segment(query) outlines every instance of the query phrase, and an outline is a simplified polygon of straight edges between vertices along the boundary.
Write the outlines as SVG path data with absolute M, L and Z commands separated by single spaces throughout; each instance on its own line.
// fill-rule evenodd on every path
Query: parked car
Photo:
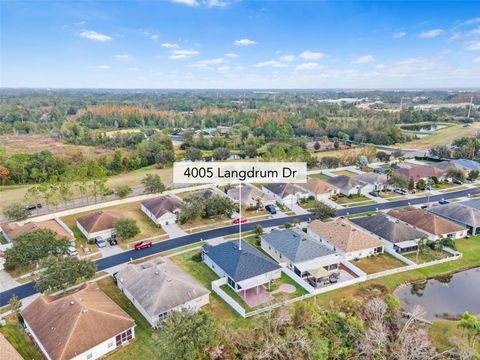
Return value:
M 270 205 L 265 206 L 266 211 L 270 213 L 271 214 L 276 214 L 277 212 L 276 208 L 275 206 L 270 204 Z
M 467 177 L 466 179 L 467 181 L 473 183 L 471 182 L 475 182 L 476 179 L 471 177 Z
M 376 197 L 379 197 L 380 196 L 378 191 L 372 191 L 368 193 L 370 194 L 369 195 Z
M 421 209 L 425 209 L 428 208 L 428 205 L 423 205 L 422 204 Z
M 117 241 L 115 237 L 113 235 L 112 237 L 108 239 L 108 243 L 112 246 L 117 245 L 118 242 Z
M 430 191 L 432 190 L 432 187 L 431 186 L 427 186 L 426 185 L 425 190 Z
M 97 246 L 97 247 L 101 248 L 106 247 L 106 243 L 105 240 L 104 240 L 100 237 L 96 237 L 95 239 L 95 243 Z
M 445 199 L 441 199 L 438 203 L 444 205 L 444 204 L 448 204 L 449 202 L 449 201 Z
M 238 218 L 232 221 L 234 222 L 231 223 L 236 224 L 242 224 L 248 222 L 248 219 L 244 217 L 240 218 Z
M 25 209 L 30 211 L 31 210 L 37 209 L 38 207 L 38 209 L 42 208 L 42 206 L 39 202 L 38 204 L 29 204 L 25 206 Z
M 134 246 L 135 250 L 138 250 L 146 248 L 150 248 L 152 246 L 152 242 L 149 240 L 144 240 L 140 242 L 135 244 Z
M 401 195 L 406 195 L 409 193 L 406 190 L 402 189 L 395 189 L 394 192 Z
M 455 184 L 462 185 L 464 184 L 464 182 L 458 179 L 454 179 L 451 181 Z
M 67 255 L 72 256 L 77 256 L 78 254 L 78 252 L 75 247 L 71 246 L 69 246 L 66 251 Z

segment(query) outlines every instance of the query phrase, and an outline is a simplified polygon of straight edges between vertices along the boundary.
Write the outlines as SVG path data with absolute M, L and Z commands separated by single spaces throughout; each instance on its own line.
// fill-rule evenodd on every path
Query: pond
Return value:
M 430 320 L 447 319 L 454 319 L 458 318 L 466 311 L 480 316 L 480 267 L 449 275 L 435 278 L 425 281 L 403 285 L 396 289 L 394 294 L 399 298 L 406 312 L 411 311 L 415 305 L 419 305 L 423 307 L 426 312 L 426 319 Z
M 403 125 L 402 124 L 401 129 L 411 131 L 423 133 L 427 133 L 436 131 L 447 127 L 447 125 L 433 124 L 424 124 L 420 125 L 412 124 L 410 125 Z

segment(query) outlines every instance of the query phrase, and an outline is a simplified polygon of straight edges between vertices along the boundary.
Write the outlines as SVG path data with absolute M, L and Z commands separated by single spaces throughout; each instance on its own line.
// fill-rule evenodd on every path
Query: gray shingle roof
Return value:
M 203 248 L 207 256 L 218 266 L 236 282 L 267 273 L 281 268 L 279 265 L 244 240 L 242 242 L 242 250 L 239 250 L 239 240 L 234 240 L 213 246 L 211 245 L 204 245 Z
M 364 217 L 351 219 L 351 222 L 392 243 L 399 243 L 401 242 L 419 239 L 425 234 L 407 225 L 389 217 L 384 214 L 379 214 L 377 215 Z
M 172 213 L 178 209 L 179 209 L 183 202 L 178 198 L 174 196 L 170 195 L 165 195 L 158 197 L 142 201 L 141 204 L 146 208 L 157 218 L 161 217 L 163 215 L 168 212 Z
M 460 203 L 462 204 L 469 207 L 480 210 L 480 199 L 473 199 L 466 201 Z
M 175 308 L 209 293 L 210 292 L 196 280 L 170 260 L 165 258 L 136 265 L 131 263 L 117 273 L 116 277 L 147 313 L 153 317 Z
M 283 198 L 289 195 L 295 194 L 298 193 L 305 193 L 305 191 L 291 184 L 287 183 L 270 183 L 264 185 L 265 188 L 278 195 Z
M 329 255 L 335 254 L 334 251 L 314 240 L 304 232 L 297 229 L 288 229 L 280 231 L 276 230 L 272 231 L 268 234 L 262 235 L 262 239 L 273 247 L 289 260 L 294 263 L 297 263 L 306 261 Z
M 449 204 L 432 206 L 427 209 L 430 212 L 451 220 L 470 226 L 475 228 L 480 227 L 480 210 L 476 208 L 459 203 L 451 203 Z
M 333 185 L 341 189 L 349 190 L 353 188 L 360 187 L 364 187 L 365 183 L 359 181 L 352 177 L 344 175 L 342 175 L 338 176 L 332 177 L 326 180 L 329 184 Z

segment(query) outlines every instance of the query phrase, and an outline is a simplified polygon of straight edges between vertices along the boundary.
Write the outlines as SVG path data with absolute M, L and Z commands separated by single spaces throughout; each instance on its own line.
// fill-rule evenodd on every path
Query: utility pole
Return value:
M 471 96 L 470 103 L 469 107 L 468 112 L 467 118 L 470 118 L 472 106 L 473 106 L 473 96 Z

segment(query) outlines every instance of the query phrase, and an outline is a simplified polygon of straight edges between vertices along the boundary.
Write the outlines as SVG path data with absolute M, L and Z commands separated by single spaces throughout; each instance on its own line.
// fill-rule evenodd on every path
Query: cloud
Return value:
M 236 46 L 249 46 L 259 44 L 255 41 L 251 40 L 245 38 L 243 39 L 235 40 L 233 44 Z
M 437 37 L 438 36 L 444 33 L 444 30 L 439 28 L 435 29 L 433 29 L 428 31 L 422 32 L 419 35 L 420 38 L 428 39 Z
M 167 43 L 169 42 L 161 44 L 162 47 L 170 49 L 175 49 L 179 48 L 179 45 L 174 43 Z
M 155 41 L 156 40 L 158 40 L 159 36 L 160 35 L 155 34 L 151 36 L 151 39 Z
M 221 72 L 224 72 L 230 69 L 230 66 L 220 66 L 222 67 L 218 67 L 217 70 Z
M 131 72 L 136 72 L 140 70 L 139 68 L 135 67 L 129 67 L 127 70 Z
M 315 62 L 309 62 L 307 63 L 303 63 L 296 66 L 296 69 L 299 70 L 313 70 L 321 68 L 319 64 Z
M 477 42 L 471 42 L 467 45 L 466 49 L 470 51 L 479 51 L 480 49 L 480 41 L 475 41 Z
M 469 19 L 460 24 L 462 26 L 475 24 L 480 23 L 480 17 L 476 17 L 476 18 Z
M 104 42 L 112 40 L 112 37 L 104 34 L 102 34 L 92 30 L 85 30 L 81 32 L 80 33 L 79 35 L 84 38 L 95 41 Z
M 133 61 L 133 58 L 131 57 L 127 54 L 118 54 L 114 56 L 116 60 L 120 61 L 129 62 Z
M 480 63 L 480 57 L 476 57 L 478 58 L 473 59 L 473 62 L 478 63 Z
M 279 58 L 280 61 L 286 62 L 290 62 L 295 60 L 297 58 L 293 55 L 284 55 Z
M 371 55 L 364 55 L 366 56 L 362 56 L 356 59 L 351 62 L 353 64 L 362 64 L 372 62 L 375 60 L 373 56 Z
M 306 50 L 300 54 L 300 57 L 306 60 L 318 60 L 322 59 L 325 55 L 323 53 L 319 52 L 314 52 Z
M 199 60 L 196 64 L 190 65 L 188 66 L 190 67 L 195 67 L 206 68 L 210 65 L 220 64 L 224 62 L 224 59 L 222 58 L 214 58 L 212 59 L 208 59 L 200 61 Z
M 191 57 L 199 54 L 199 52 L 195 50 L 173 50 L 172 54 L 168 57 L 171 59 L 182 59 Z
M 110 66 L 105 64 L 101 64 L 103 65 L 99 65 L 97 68 L 100 70 L 104 71 L 110 69 Z
M 268 67 L 281 68 L 288 67 L 288 65 L 279 61 L 275 60 L 270 60 L 272 61 L 267 61 L 258 63 L 253 66 L 256 67 Z
M 185 5 L 194 7 L 199 6 L 199 3 L 195 0 L 169 0 L 175 3 L 183 4 Z
M 234 53 L 225 53 L 224 56 L 230 58 L 235 58 L 239 56 L 238 54 Z
M 398 31 L 400 32 L 396 32 L 392 34 L 392 36 L 395 40 L 396 39 L 402 38 L 406 36 L 406 32 L 402 31 Z
M 222 8 L 226 7 L 229 3 L 227 1 L 217 0 L 206 0 L 205 4 L 206 4 L 207 7 L 218 7 Z

